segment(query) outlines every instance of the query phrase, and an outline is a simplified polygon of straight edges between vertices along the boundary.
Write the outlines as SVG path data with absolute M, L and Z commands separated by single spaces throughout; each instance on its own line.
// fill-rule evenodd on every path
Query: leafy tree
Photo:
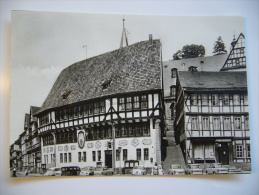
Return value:
M 200 57 L 205 55 L 205 50 L 204 46 L 200 45 L 190 44 L 192 45 L 187 45 L 183 46 L 182 50 L 178 50 L 174 55 L 173 53 L 173 59 L 175 60 L 191 58 Z
M 222 36 L 219 36 L 217 41 L 215 41 L 213 53 L 215 54 L 213 55 L 217 55 L 226 54 L 227 52 L 225 45 L 221 37 Z
M 180 60 L 182 57 L 182 52 L 183 51 L 179 50 L 174 54 L 173 55 L 173 59 L 176 60 Z

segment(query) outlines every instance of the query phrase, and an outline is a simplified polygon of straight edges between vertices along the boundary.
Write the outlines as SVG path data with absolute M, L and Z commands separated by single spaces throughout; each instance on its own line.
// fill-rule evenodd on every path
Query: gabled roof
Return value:
M 32 106 L 30 106 L 31 114 L 32 115 L 36 114 L 40 109 L 40 107 Z
M 144 41 L 125 47 L 94 57 L 75 63 L 63 70 L 60 74 L 40 109 L 39 113 L 45 110 L 65 105 L 64 102 L 67 104 L 72 104 L 78 102 L 120 93 L 124 93 L 144 91 L 157 89 L 161 89 L 161 77 L 160 68 L 161 64 L 160 47 L 160 40 Z M 110 81 L 110 85 L 104 91 L 103 85 L 106 81 Z
M 226 89 L 230 90 L 241 89 L 247 89 L 247 80 L 246 73 L 245 71 L 235 72 L 194 72 L 178 71 L 178 76 L 181 86 L 187 90 L 189 89 L 202 90 L 206 90 L 211 89 L 209 90 Z
M 178 71 L 188 71 L 189 66 L 193 66 L 197 67 L 200 72 L 203 71 L 219 71 L 226 60 L 228 55 L 229 54 L 222 54 L 220 55 L 204 57 L 191 58 L 178 60 L 167 61 L 163 62 L 164 70 L 165 71 L 168 69 L 177 68 Z
M 30 114 L 27 113 L 25 114 L 24 127 L 29 127 L 30 119 Z
M 234 39 L 231 45 L 232 45 L 232 50 L 231 50 L 229 55 L 223 66 L 220 71 L 224 71 L 236 69 L 240 69 L 244 70 L 246 67 L 246 62 L 245 45 L 245 36 L 241 33 L 236 41 L 235 39 Z

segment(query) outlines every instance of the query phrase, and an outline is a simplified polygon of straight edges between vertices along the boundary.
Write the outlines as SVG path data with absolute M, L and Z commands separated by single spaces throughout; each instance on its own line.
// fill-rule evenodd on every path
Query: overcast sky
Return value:
M 206 56 L 211 56 L 214 44 L 218 37 L 221 36 L 229 53 L 230 44 L 233 39 L 233 34 L 237 37 L 240 33 L 244 33 L 242 17 L 188 17 L 154 16 L 111 15 L 89 14 L 83 14 L 40 12 L 12 11 L 11 66 L 11 88 L 10 93 L 11 99 L 10 126 L 11 130 L 10 134 L 11 144 L 15 141 L 23 131 L 25 113 L 29 113 L 30 106 L 41 106 L 44 101 L 61 70 L 65 68 L 73 63 L 87 58 L 111 51 L 119 48 L 122 31 L 122 18 L 125 17 L 125 25 L 129 33 L 128 38 L 129 44 L 133 44 L 140 41 L 147 40 L 149 35 L 152 34 L 154 39 L 160 39 L 162 43 L 163 54 L 163 61 L 167 61 L 171 59 L 173 54 L 187 44 L 194 44 L 203 45 L 206 50 Z M 83 46 L 87 44 L 87 51 Z

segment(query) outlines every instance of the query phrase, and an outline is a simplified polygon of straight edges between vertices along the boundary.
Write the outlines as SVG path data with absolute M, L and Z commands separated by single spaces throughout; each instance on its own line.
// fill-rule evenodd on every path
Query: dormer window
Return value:
M 108 88 L 111 84 L 111 80 L 109 80 L 105 81 L 102 85 L 102 90 L 104 90 L 108 89 Z
M 197 72 L 198 70 L 198 68 L 194 66 L 191 66 L 187 69 L 191 72 Z
M 71 90 L 66 90 L 62 95 L 63 100 L 66 100 L 69 95 L 71 92 Z

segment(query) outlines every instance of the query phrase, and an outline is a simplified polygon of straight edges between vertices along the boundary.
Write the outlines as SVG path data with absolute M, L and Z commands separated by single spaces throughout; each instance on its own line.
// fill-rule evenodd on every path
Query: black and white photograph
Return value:
M 246 48 L 244 24 L 244 18 L 239 16 L 158 16 L 124 15 L 23 11 L 12 11 L 12 18 L 10 74 L 10 177 L 82 176 L 160 176 L 224 174 L 251 174 L 251 160 L 248 97 Z
M 259 45 L 259 2 L 255 0 L 180 0 L 143 0 L 139 1 L 117 0 L 56 0 L 52 1 L 32 0 L 0 0 L 0 147 L 0 194 L 39 195 L 104 194 L 121 195 L 144 194 L 153 195 L 162 194 L 223 195 L 232 194 L 239 195 L 243 194 L 250 195 L 258 194 L 259 166 L 258 159 L 259 135 L 257 129 L 259 125 L 258 83 Z

